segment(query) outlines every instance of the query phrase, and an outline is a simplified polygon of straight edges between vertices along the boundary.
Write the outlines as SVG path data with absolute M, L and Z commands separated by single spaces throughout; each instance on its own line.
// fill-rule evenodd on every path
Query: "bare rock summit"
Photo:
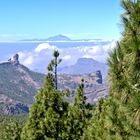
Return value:
M 11 57 L 8 61 L 15 65 L 18 65 L 19 63 L 19 56 L 20 55 L 16 54 L 15 55 Z

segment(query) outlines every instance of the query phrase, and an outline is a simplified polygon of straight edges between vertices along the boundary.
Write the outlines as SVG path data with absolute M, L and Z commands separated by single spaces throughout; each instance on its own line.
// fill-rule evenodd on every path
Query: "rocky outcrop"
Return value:
M 101 71 L 99 69 L 97 72 L 96 70 L 96 75 L 98 78 L 96 81 L 100 84 L 102 84 L 103 83 Z
M 66 97 L 66 100 L 71 101 L 74 99 L 75 91 L 78 86 L 81 83 L 81 79 L 84 79 L 84 87 L 85 95 L 87 98 L 87 103 L 94 104 L 101 98 L 106 98 L 108 96 L 108 92 L 109 86 L 107 83 L 102 83 L 102 76 L 101 71 L 97 71 L 92 73 L 86 74 L 78 75 L 62 74 L 58 76 L 58 82 L 59 80 L 58 85 L 59 89 L 63 90 L 68 89 L 71 91 L 71 94 L 69 98 Z
M 11 57 L 8 61 L 13 64 L 16 65 L 20 64 L 19 63 L 19 56 L 20 55 L 16 54 L 15 55 Z

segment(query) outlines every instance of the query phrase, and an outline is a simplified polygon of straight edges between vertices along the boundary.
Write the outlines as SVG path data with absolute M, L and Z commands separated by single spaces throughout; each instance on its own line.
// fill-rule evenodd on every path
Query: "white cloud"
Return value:
M 25 59 L 25 58 L 27 54 L 23 52 L 18 52 L 19 55 L 21 60 L 24 59 Z
M 62 60 L 67 60 L 71 59 L 71 55 L 66 55 L 62 57 Z
M 31 65 L 32 64 L 34 59 L 33 56 L 30 56 L 26 58 L 23 63 L 26 65 Z
M 53 50 L 57 48 L 54 46 L 52 46 L 48 43 L 43 43 L 41 44 L 40 44 L 36 47 L 34 51 L 37 53 L 39 53 L 44 50 L 48 49 Z
M 60 53 L 60 57 L 63 60 L 61 66 L 72 65 L 80 58 L 84 57 L 85 58 L 92 58 L 98 61 L 102 62 L 106 62 L 106 60 L 108 56 L 108 52 L 114 48 L 115 44 L 115 42 L 111 42 L 106 45 L 101 45 L 103 44 L 92 46 L 86 46 L 68 47 L 64 47 L 62 48 L 50 45 L 49 43 L 42 43 L 40 44 L 34 49 L 30 52 L 19 52 L 20 59 L 21 63 L 32 69 L 37 69 L 41 71 L 46 71 L 46 68 L 48 64 L 53 57 L 52 56 L 54 50 L 58 50 Z
M 93 58 L 93 56 L 86 54 L 87 55 L 83 55 L 83 58 Z

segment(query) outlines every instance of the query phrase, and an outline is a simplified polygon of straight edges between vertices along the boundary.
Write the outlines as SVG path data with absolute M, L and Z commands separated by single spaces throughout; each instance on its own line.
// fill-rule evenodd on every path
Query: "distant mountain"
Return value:
M 19 40 L 22 41 L 44 41 L 42 42 L 47 41 L 53 41 L 51 42 L 56 41 L 73 41 L 71 39 L 66 36 L 62 35 L 55 35 L 57 36 L 53 36 L 46 39 L 36 39 L 38 38 L 33 39 L 29 39 Z
M 50 37 L 46 40 L 48 41 L 71 41 L 71 39 L 63 35 L 55 35 L 57 36 Z
M 101 71 L 103 78 L 103 79 L 106 78 L 108 69 L 108 66 L 105 64 L 97 61 L 91 58 L 81 58 L 76 62 L 77 63 L 71 66 L 64 67 L 60 69 L 59 68 L 59 73 L 70 74 L 83 74 L 95 72 L 99 70 Z
M 41 38 L 39 39 L 40 38 L 27 39 L 19 40 L 22 41 L 30 41 L 28 42 L 33 41 L 37 41 L 41 42 L 44 41 L 42 42 L 47 41 L 51 41 L 49 42 L 53 41 L 51 42 L 55 41 L 53 42 L 58 41 L 64 41 L 68 42 L 66 41 L 70 42 L 68 41 L 73 42 L 82 42 L 80 43 L 84 42 L 88 42 L 91 43 L 89 42 L 102 43 L 111 42 L 111 41 L 100 39 L 71 39 L 68 37 L 64 35 L 59 34 L 59 35 L 52 36 L 48 38 L 43 38 L 45 39 Z
M 27 113 L 28 111 L 29 106 L 34 102 L 34 97 L 38 92 L 38 90 L 42 87 L 45 75 L 30 70 L 26 67 L 20 64 L 19 59 L 18 61 L 18 56 L 17 54 L 5 62 L 1 62 L 0 65 L 0 114 L 16 114 Z M 74 97 L 74 92 L 76 88 L 80 83 L 82 78 L 84 78 L 85 82 L 85 95 L 88 97 L 87 102 L 91 103 L 95 103 L 98 99 L 102 97 L 106 97 L 108 94 L 108 85 L 102 84 L 102 76 L 100 71 L 96 71 L 88 74 L 81 74 L 76 75 L 66 74 L 60 74 L 58 77 L 58 83 L 59 89 L 64 90 L 68 88 L 70 89 L 71 93 L 70 99 L 65 97 L 65 101 L 66 100 L 72 101 Z M 80 60 L 79 59 L 78 64 L 84 63 Z

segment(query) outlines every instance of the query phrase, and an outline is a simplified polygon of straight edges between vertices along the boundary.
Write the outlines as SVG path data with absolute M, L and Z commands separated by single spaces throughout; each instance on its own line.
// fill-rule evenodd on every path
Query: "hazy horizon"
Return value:
M 72 0 L 68 1 L 62 0 L 43 0 L 39 1 L 29 0 L 31 1 L 26 0 L 22 1 L 16 0 L 13 1 L 9 0 L 0 1 L 0 40 L 0 61 L 4 61 L 10 59 L 8 58 L 17 53 L 20 55 L 20 59 L 21 63 L 28 67 L 32 69 L 45 69 L 47 65 L 52 57 L 52 52 L 56 49 L 60 51 L 60 56 L 63 60 L 62 65 L 71 65 L 75 63 L 79 58 L 92 58 L 100 62 L 106 63 L 108 57 L 108 53 L 115 45 L 115 41 L 119 40 L 121 36 L 120 32 L 122 32 L 120 29 L 120 15 L 122 11 L 119 0 L 110 1 L 98 0 Z M 84 39 L 92 39 L 92 41 L 67 42 L 63 41 L 53 42 L 37 41 L 29 42 L 20 41 L 18 40 L 42 39 L 46 39 L 60 34 L 68 37 L 73 40 Z
M 26 0 L 22 1 L 16 0 L 13 1 L 9 0 L 0 1 L 0 41 L 15 41 L 24 39 L 43 38 L 48 38 L 48 37 L 60 34 L 65 35 L 73 39 L 97 39 L 118 40 L 120 36 L 120 14 L 122 13 L 122 9 L 120 5 L 120 1 L 118 0 L 109 1 L 99 0 L 85 0 L 87 1 L 81 0 L 72 0 L 68 1 L 62 0 L 61 1 L 57 0 L 43 0 L 39 1 L 29 0 L 31 1 Z

